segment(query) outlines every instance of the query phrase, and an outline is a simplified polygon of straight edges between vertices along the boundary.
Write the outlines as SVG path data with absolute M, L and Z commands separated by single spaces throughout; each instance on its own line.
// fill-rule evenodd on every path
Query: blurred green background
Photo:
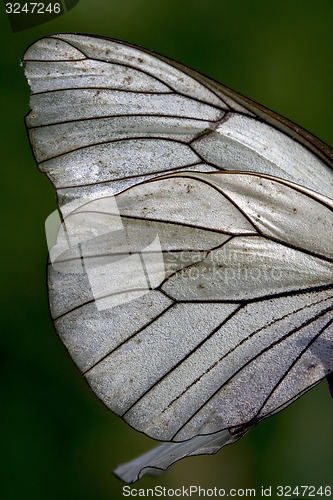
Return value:
M 0 29 L 1 33 L 1 171 L 5 234 L 2 250 L 3 285 L 2 290 L 2 395 L 1 484 L 3 499 L 92 499 L 101 500 L 122 498 L 122 483 L 111 474 L 114 467 L 151 447 L 152 441 L 131 429 L 106 409 L 90 391 L 55 334 L 48 313 L 45 277 L 47 251 L 44 234 L 44 220 L 56 207 L 53 187 L 36 168 L 27 138 L 23 119 L 28 110 L 29 92 L 19 60 L 27 46 L 41 36 L 60 31 L 78 31 L 115 37 L 147 47 L 193 67 L 296 122 L 333 146 L 332 58 L 333 40 L 333 0 L 302 1 L 284 0 L 267 2 L 262 0 L 80 0 L 77 6 L 62 17 L 28 30 L 12 33 L 2 4 Z M 215 456 L 190 458 L 173 466 L 159 479 L 144 478 L 134 487 L 152 487 L 156 484 L 172 488 L 194 484 L 204 487 L 251 488 L 273 485 L 333 485 L 333 404 L 325 381 L 283 412 L 263 422 L 236 444 L 225 448 Z

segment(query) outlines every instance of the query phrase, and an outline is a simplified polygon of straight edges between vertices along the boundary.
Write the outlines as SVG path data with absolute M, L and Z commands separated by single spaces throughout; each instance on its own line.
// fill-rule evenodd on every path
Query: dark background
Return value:
M 191 66 L 298 123 L 333 146 L 332 60 L 333 38 L 333 2 L 329 0 L 305 1 L 217 0 L 80 0 L 76 7 L 61 17 L 33 28 L 13 33 L 1 3 L 1 42 L 1 176 L 3 209 L 2 270 L 2 389 L 1 464 L 3 499 L 122 499 L 122 483 L 110 473 L 115 466 L 148 449 L 153 443 L 146 437 L 132 430 L 105 408 L 90 391 L 55 334 L 48 313 L 45 278 L 45 266 L 47 254 L 44 232 L 44 220 L 56 207 L 53 188 L 35 165 L 27 138 L 23 119 L 28 110 L 29 91 L 19 60 L 27 46 L 41 36 L 60 31 L 78 31 L 115 37 L 147 47 Z M 134 487 L 152 487 L 157 484 L 172 488 L 193 484 L 203 487 L 256 488 L 278 485 L 332 485 L 333 441 L 333 403 L 325 381 L 283 412 L 263 422 L 237 443 L 222 450 L 215 456 L 191 458 L 178 463 L 158 479 L 144 478 Z

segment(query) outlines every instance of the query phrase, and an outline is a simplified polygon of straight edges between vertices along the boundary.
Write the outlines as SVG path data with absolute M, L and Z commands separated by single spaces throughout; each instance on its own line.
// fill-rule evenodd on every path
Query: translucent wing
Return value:
M 313 136 L 280 117 L 219 84 L 179 64 L 145 50 L 118 41 L 84 35 L 59 34 L 38 41 L 25 52 L 26 72 L 32 91 L 31 110 L 26 119 L 29 136 L 37 162 L 55 186 L 64 221 L 50 254 L 49 277 L 50 310 L 58 333 L 91 387 L 108 407 L 136 429 L 165 443 L 138 459 L 117 468 L 115 473 L 126 482 L 133 482 L 145 472 L 164 468 L 185 456 L 215 452 L 234 441 L 261 420 L 285 407 L 333 371 L 332 278 L 333 179 L 331 150 Z
M 161 173 L 187 169 L 200 171 L 225 170 L 253 171 L 278 176 L 330 196 L 333 190 L 331 169 L 333 157 L 331 150 L 317 139 L 293 124 L 219 84 L 180 64 L 148 51 L 119 41 L 85 35 L 69 34 L 57 34 L 38 41 L 27 50 L 23 58 L 26 62 L 25 71 L 32 90 L 31 103 L 32 112 L 25 117 L 30 139 L 40 170 L 46 173 L 57 189 L 60 205 L 83 195 L 99 198 L 111 189 L 116 193 L 138 182 Z

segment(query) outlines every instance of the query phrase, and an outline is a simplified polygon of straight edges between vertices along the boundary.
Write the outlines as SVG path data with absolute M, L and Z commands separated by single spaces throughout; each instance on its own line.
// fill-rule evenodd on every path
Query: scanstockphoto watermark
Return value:
M 186 487 L 184 486 L 177 488 L 168 488 L 158 485 L 153 488 L 135 488 L 127 485 L 123 486 L 122 493 L 124 497 L 179 497 L 188 498 L 193 496 L 196 498 L 221 498 L 226 497 L 239 498 L 251 498 L 255 497 L 264 498 L 268 497 L 275 498 L 310 498 L 314 497 L 319 498 L 331 497 L 333 488 L 329 485 L 314 486 L 310 485 L 300 485 L 292 486 L 288 485 L 266 486 L 261 486 L 257 488 L 233 488 L 227 489 L 214 487 L 210 488 L 205 488 L 195 485 Z
M 256 288 L 281 282 L 285 278 L 283 266 L 274 265 L 274 259 L 265 259 L 260 251 L 258 239 L 242 238 L 228 238 L 217 248 L 201 250 L 182 249 L 162 232 L 154 222 L 138 217 L 133 218 L 121 216 L 117 203 L 117 197 L 109 193 L 104 198 L 94 199 L 87 195 L 62 206 L 62 222 L 57 210 L 46 219 L 46 232 L 50 261 L 54 271 L 69 275 L 86 274 L 98 310 L 108 309 L 138 298 L 160 287 L 165 280 L 172 279 L 175 286 L 181 282 L 195 297 L 214 298 L 220 297 L 222 293 L 235 294 L 235 290 L 251 291 Z M 206 243 L 203 239 L 199 243 L 204 247 Z
M 11 2 L 12 1 L 3 0 L 5 11 L 8 17 L 12 32 L 16 32 L 31 28 L 45 23 L 63 15 L 73 9 L 79 2 L 79 0 L 42 0 L 37 2 L 25 1 L 20 0 Z
M 269 267 L 265 265 L 253 267 L 247 267 L 239 263 L 231 267 L 227 262 L 223 265 L 206 265 L 203 262 L 201 266 L 193 266 L 180 270 L 178 273 L 179 278 L 186 278 L 193 281 L 197 281 L 201 278 L 207 278 L 211 280 L 215 283 L 219 282 L 228 285 L 235 283 L 239 283 L 243 281 L 248 281 L 260 283 L 271 283 L 275 281 L 281 281 L 284 274 L 282 269 L 277 269 Z
M 194 496 L 197 498 L 232 497 L 248 498 L 255 497 L 264 498 L 268 497 L 275 498 L 294 498 L 331 497 L 332 493 L 332 487 L 327 485 L 317 486 L 304 485 L 296 486 L 283 485 L 271 486 L 261 486 L 257 489 L 253 488 L 233 488 L 227 489 L 214 487 L 212 488 L 203 488 L 200 486 L 193 485 L 191 486 L 183 486 L 179 488 L 167 488 L 164 486 L 156 486 L 153 488 L 134 488 L 130 486 L 123 486 L 123 497 L 179 497 L 188 498 Z
M 167 274 L 177 273 L 178 278 L 189 281 L 198 282 L 201 280 L 213 283 L 220 283 L 226 285 L 234 285 L 238 283 L 267 284 L 277 283 L 281 282 L 282 278 L 287 279 L 286 273 L 283 267 L 279 267 L 277 264 L 261 258 L 250 252 L 245 247 L 243 252 L 230 248 L 226 245 L 223 252 L 209 251 L 179 252 L 166 252 L 164 255 L 164 261 Z
M 69 275 L 73 281 L 76 275 L 83 274 L 87 276 L 92 294 L 98 310 L 108 309 L 141 297 L 159 286 L 166 276 L 162 249 L 158 234 L 154 227 L 138 222 L 134 224 L 131 219 L 121 217 L 117 204 L 115 196 L 111 195 L 103 198 L 93 199 L 83 197 L 61 207 L 62 221 L 57 211 L 53 212 L 47 219 L 45 224 L 50 263 L 55 272 Z
M 192 497 L 192 496 L 204 498 L 225 497 L 256 497 L 256 489 L 244 489 L 240 488 L 238 489 L 232 488 L 228 490 L 221 488 L 214 487 L 212 488 L 205 488 L 196 485 L 192 485 L 187 487 L 183 486 L 178 488 L 168 488 L 158 485 L 153 488 L 135 488 L 127 485 L 123 487 L 122 493 L 124 497 Z

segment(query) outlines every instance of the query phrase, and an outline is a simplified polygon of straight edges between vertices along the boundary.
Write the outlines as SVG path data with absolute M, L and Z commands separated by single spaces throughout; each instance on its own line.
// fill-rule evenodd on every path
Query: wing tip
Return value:
M 70 61 L 86 59 L 86 56 L 78 49 L 69 43 L 64 37 L 64 35 L 73 35 L 76 33 L 55 33 L 41 38 L 31 43 L 22 56 L 21 61 L 21 65 L 26 62 L 30 61 L 35 62 L 41 61 L 45 62 L 58 61 Z

